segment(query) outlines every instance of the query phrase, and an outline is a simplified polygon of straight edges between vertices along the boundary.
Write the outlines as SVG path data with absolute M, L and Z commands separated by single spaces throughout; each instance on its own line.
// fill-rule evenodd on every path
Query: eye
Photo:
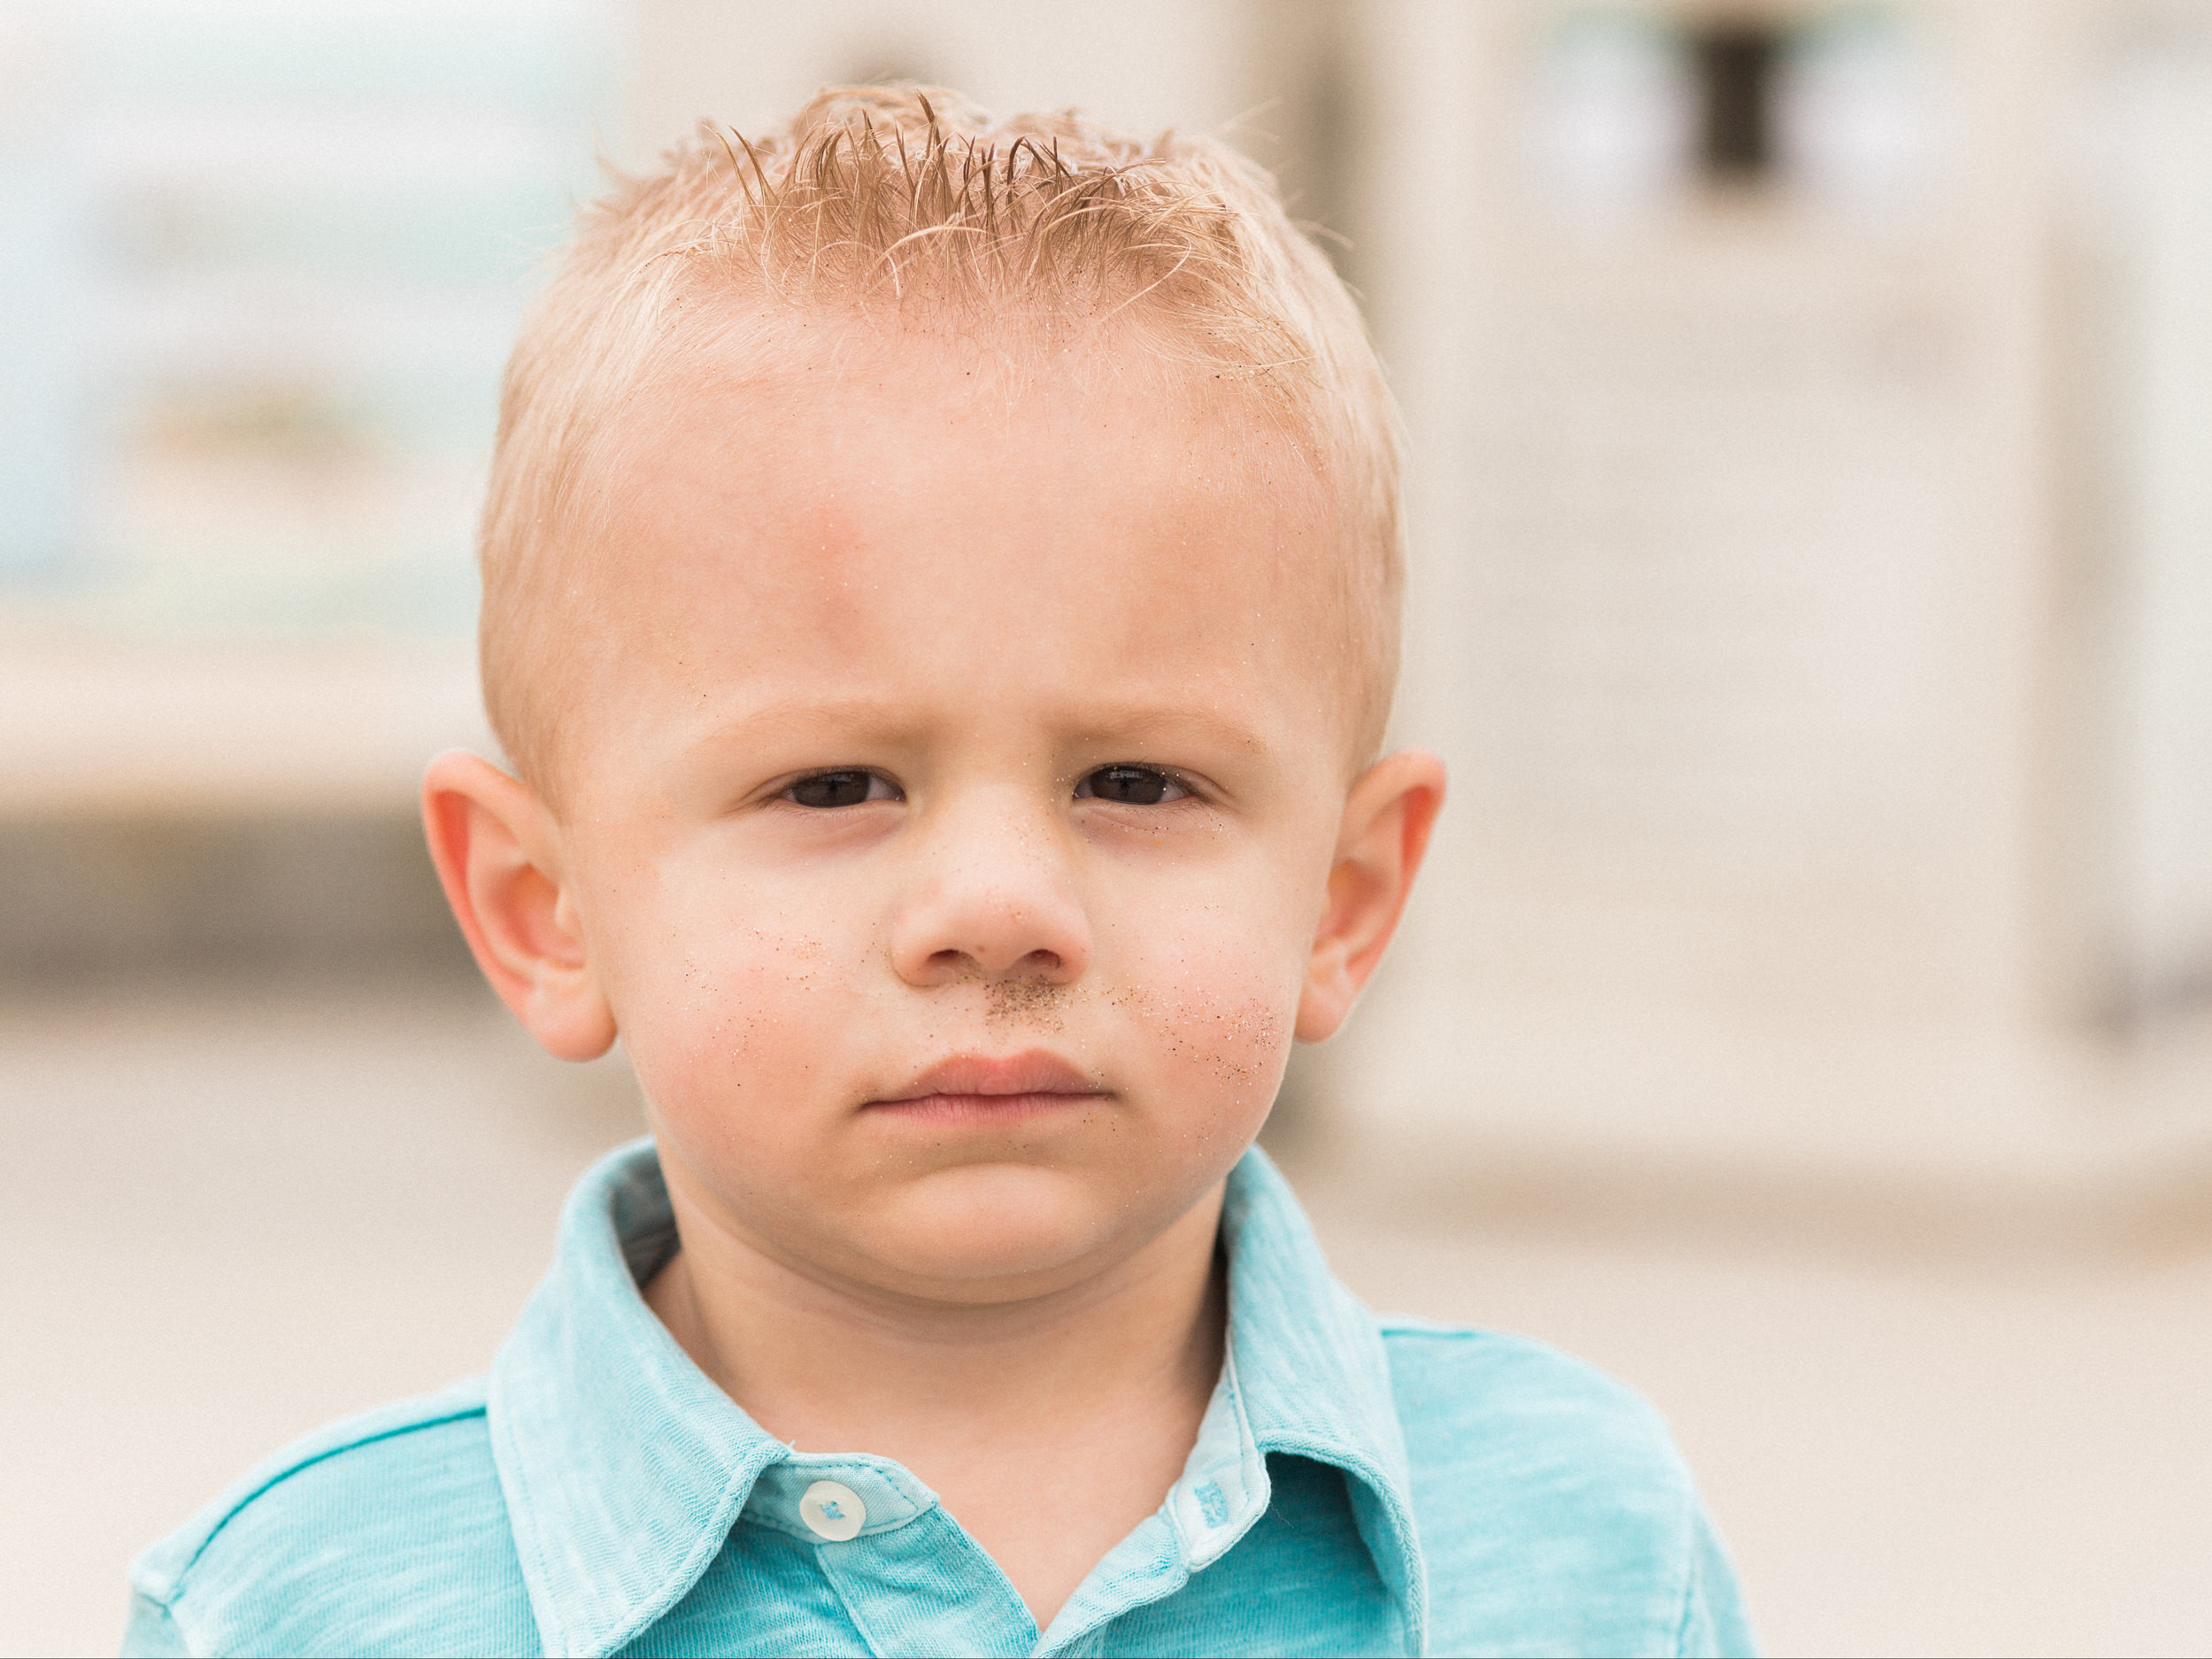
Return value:
M 870 801 L 898 799 L 898 792 L 887 779 L 867 770 L 850 768 L 821 772 L 799 780 L 783 791 L 785 797 L 801 806 L 823 809 L 850 806 Z
M 1188 798 L 1191 792 L 1167 773 L 1151 768 L 1124 764 L 1104 767 L 1089 775 L 1079 783 L 1075 792 L 1078 799 L 1093 798 L 1117 804 L 1150 806 Z

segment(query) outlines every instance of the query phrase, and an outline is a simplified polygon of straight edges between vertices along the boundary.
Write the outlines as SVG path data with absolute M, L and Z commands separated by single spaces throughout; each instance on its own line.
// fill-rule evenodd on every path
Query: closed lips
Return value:
M 871 1107 L 934 1115 L 999 1116 L 1062 1107 L 1079 1101 L 1103 1098 L 1106 1092 L 1069 1062 L 1048 1052 L 1033 1050 L 1009 1056 L 959 1055 L 931 1066 L 899 1092 L 870 1101 Z

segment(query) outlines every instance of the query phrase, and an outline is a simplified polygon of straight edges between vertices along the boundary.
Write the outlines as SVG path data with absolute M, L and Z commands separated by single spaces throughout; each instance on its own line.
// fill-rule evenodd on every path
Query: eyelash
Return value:
M 1195 796 L 1196 791 L 1179 775 L 1164 768 L 1131 763 L 1112 763 L 1093 769 L 1078 782 L 1074 799 L 1099 799 L 1112 804 L 1145 807 L 1171 805 Z M 903 799 L 903 793 L 892 781 L 878 773 L 858 768 L 830 768 L 799 778 L 779 792 L 779 798 L 811 811 L 833 811 L 883 799 Z M 1099 793 L 1094 784 L 1109 775 L 1121 775 L 1115 781 L 1118 787 L 1134 785 L 1140 794 L 1150 781 L 1158 780 L 1160 796 L 1151 800 L 1117 800 Z M 843 783 L 847 791 L 864 781 L 864 791 L 857 799 L 806 801 L 799 796 L 810 785 L 835 786 Z
M 829 768 L 796 780 L 779 793 L 779 798 L 809 810 L 835 810 L 887 799 L 903 799 L 903 794 L 890 780 L 877 773 L 857 768 Z M 809 801 L 800 799 L 800 792 L 812 785 L 832 785 L 840 782 L 858 782 L 865 788 L 859 799 L 846 801 Z
M 1131 763 L 1113 763 L 1093 770 L 1079 781 L 1075 799 L 1107 799 L 1091 787 L 1096 781 L 1110 774 L 1129 775 L 1127 780 L 1157 780 L 1161 786 L 1162 799 L 1142 801 L 1116 801 L 1110 804 L 1151 806 L 1174 805 L 1177 800 L 1193 798 L 1195 791 L 1178 775 L 1163 768 Z M 1176 791 L 1171 798 L 1167 795 L 1168 791 Z

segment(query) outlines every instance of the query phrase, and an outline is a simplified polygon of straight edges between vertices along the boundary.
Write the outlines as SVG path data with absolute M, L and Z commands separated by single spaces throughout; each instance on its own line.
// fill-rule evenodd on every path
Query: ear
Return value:
M 558 824 L 537 796 L 524 784 L 474 753 L 456 750 L 435 756 L 426 771 L 421 796 L 424 825 L 431 855 L 449 903 L 482 970 L 499 996 L 546 1049 L 562 1059 L 582 1061 L 605 1053 L 617 1034 L 613 1014 L 590 965 L 573 897 L 561 869 Z
M 1414 883 L 1445 794 L 1445 776 L 1442 760 L 1426 751 L 1404 751 L 1378 760 L 1354 783 L 1346 801 L 1328 884 L 1325 910 L 1314 940 L 1297 1016 L 1295 1037 L 1308 1043 L 1325 1040 L 1340 1027 L 1392 936 Z

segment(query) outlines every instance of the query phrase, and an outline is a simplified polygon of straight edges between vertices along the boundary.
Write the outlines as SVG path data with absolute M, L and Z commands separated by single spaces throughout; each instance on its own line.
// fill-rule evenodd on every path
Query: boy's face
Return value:
M 1139 1249 L 1218 1184 L 1266 1116 L 1302 1012 L 1310 1036 L 1342 1014 L 1311 1005 L 1309 959 L 1331 898 L 1353 717 L 1337 671 L 1343 625 L 1325 613 L 1338 531 L 1330 498 L 1298 444 L 1246 395 L 1131 352 L 1063 359 L 1023 374 L 957 343 L 815 326 L 762 378 L 708 359 L 653 390 L 659 419 L 627 435 L 584 627 L 603 631 L 585 704 L 561 714 L 560 915 L 639 1075 L 680 1204 L 809 1276 L 940 1300 L 996 1301 L 1044 1292 Z

